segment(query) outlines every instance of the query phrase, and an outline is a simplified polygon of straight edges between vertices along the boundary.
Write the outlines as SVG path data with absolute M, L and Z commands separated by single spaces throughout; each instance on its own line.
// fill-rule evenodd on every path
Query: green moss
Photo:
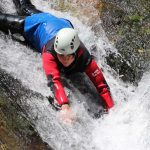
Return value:
M 7 105 L 7 103 L 5 99 L 1 97 L 0 98 L 0 107 L 3 107 Z
M 144 17 L 136 14 L 137 15 L 132 15 L 128 16 L 129 20 L 132 21 L 141 21 L 145 18 Z
M 145 32 L 146 34 L 150 34 L 150 28 L 148 29 L 146 29 Z
M 8 150 L 13 148 L 13 150 L 21 150 L 23 148 L 22 145 L 23 142 L 18 138 L 15 135 L 12 131 L 10 127 L 9 127 L 7 123 L 7 119 L 2 111 L 0 109 L 0 126 L 1 124 L 0 129 L 0 150 L 2 149 L 3 150 Z
M 4 97 L 0 97 L 0 110 L 4 113 L 8 127 L 13 131 L 16 132 L 16 131 L 22 134 L 22 133 L 27 136 L 28 135 L 30 135 L 35 132 L 34 131 L 31 127 L 31 123 L 27 120 L 26 119 L 26 118 L 21 115 L 20 108 L 18 108 L 17 104 L 13 103 L 6 98 Z
M 1 96 L 1 91 L 0 94 L 0 150 L 12 150 L 10 149 L 17 150 L 28 149 L 33 150 L 37 149 L 42 150 L 51 150 L 51 148 L 45 143 L 43 143 L 43 142 L 36 132 L 34 130 L 33 126 L 30 121 L 28 121 L 23 115 L 22 116 L 23 112 L 19 106 L 18 107 L 17 103 L 13 102 L 5 97 Z

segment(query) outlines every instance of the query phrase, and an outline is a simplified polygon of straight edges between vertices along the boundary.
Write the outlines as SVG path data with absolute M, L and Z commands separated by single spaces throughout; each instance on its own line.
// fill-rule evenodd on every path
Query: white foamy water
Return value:
M 94 132 L 93 133 L 93 137 L 96 144 L 100 150 L 102 149 L 109 150 L 134 150 L 132 149 L 141 150 L 149 150 L 150 148 L 150 119 L 149 121 L 150 105 L 149 101 L 150 99 L 150 80 L 149 75 L 150 77 L 150 72 L 147 72 L 142 79 L 134 93 L 134 94 L 128 96 L 127 101 L 120 104 L 111 112 L 111 115 L 109 115 L 102 121 L 98 121 Z M 124 91 L 125 93 L 128 91 Z M 119 102 L 119 97 L 118 100 Z
M 39 4 L 39 0 L 34 0 L 34 2 L 39 9 L 51 12 L 57 16 L 64 17 L 71 20 L 78 31 L 81 39 L 90 50 L 91 45 L 96 45 L 98 50 L 97 54 L 99 66 L 103 69 L 104 75 L 110 87 L 115 103 L 115 107 L 111 110 L 109 114 L 98 120 L 93 120 L 86 112 L 82 104 L 77 103 L 77 98 L 84 99 L 86 100 L 86 96 L 83 95 L 74 87 L 75 94 L 72 94 L 72 99 L 73 103 L 72 107 L 73 111 L 77 112 L 78 120 L 73 126 L 63 124 L 59 119 L 59 114 L 52 110 L 48 105 L 48 101 L 45 99 L 44 101 L 39 98 L 34 98 L 26 99 L 30 109 L 28 111 L 30 118 L 35 125 L 36 130 L 40 134 L 41 138 L 56 150 L 105 150 L 147 150 L 150 148 L 149 121 L 149 114 L 150 78 L 149 80 L 150 72 L 146 72 L 137 89 L 131 85 L 126 84 L 120 81 L 119 77 L 113 75 L 113 70 L 106 64 L 104 56 L 106 56 L 105 49 L 109 49 L 114 52 L 117 51 L 110 43 L 103 33 L 100 37 L 95 37 L 94 33 L 91 31 L 91 27 L 85 25 L 76 18 L 72 17 L 69 13 L 62 13 L 50 9 L 51 1 L 43 1 Z M 24 86 L 45 96 L 51 94 L 47 86 L 47 82 L 42 68 L 41 55 L 33 51 L 29 48 L 20 44 L 19 42 L 12 41 L 10 37 L 6 37 L 1 33 L 0 44 L 0 67 L 5 70 L 13 76 L 21 81 Z M 4 6 L 9 5 L 9 12 L 14 13 L 15 11 L 12 3 L 6 1 Z

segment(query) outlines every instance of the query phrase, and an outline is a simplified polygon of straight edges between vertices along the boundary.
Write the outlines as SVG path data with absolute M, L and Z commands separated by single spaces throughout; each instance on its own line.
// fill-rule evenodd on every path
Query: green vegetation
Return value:
M 150 1 L 146 0 L 136 0 L 134 1 L 126 0 L 122 3 L 118 0 L 114 2 L 110 2 L 109 0 L 101 0 L 101 3 L 104 3 L 103 6 L 100 11 L 101 12 L 101 16 L 103 28 L 104 28 L 108 37 L 115 45 L 121 55 L 121 58 L 118 54 L 118 56 L 113 56 L 113 54 L 111 54 L 106 58 L 109 65 L 117 71 L 121 75 L 123 75 L 123 80 L 125 81 L 129 81 L 133 83 L 137 83 L 140 79 L 143 73 L 147 68 L 149 64 L 150 60 L 150 51 L 149 53 L 150 45 L 149 38 L 150 32 Z
M 30 122 L 26 120 L 26 118 L 22 116 L 20 111 L 18 111 L 18 107 L 17 104 L 13 103 L 12 105 L 12 102 L 7 100 L 7 98 L 1 97 L 0 100 L 0 107 L 1 113 L 2 111 L 5 116 L 5 119 L 9 128 L 14 132 L 18 132 L 23 134 L 27 136 L 27 135 L 31 135 L 35 132 L 34 131 L 31 127 L 31 123 Z M 29 128 L 30 126 L 30 130 Z
M 145 18 L 143 16 L 137 15 L 130 15 L 128 16 L 129 20 L 134 21 L 141 21 Z
M 0 94 L 0 150 L 7 150 L 11 149 L 16 150 L 28 149 L 33 150 L 51 150 L 40 138 L 34 130 L 30 122 L 24 117 L 20 114 L 22 113 L 20 108 L 19 107 L 15 102 L 13 103 L 8 99 Z
M 8 120 L 9 120 L 5 115 L 2 110 L 7 107 L 8 104 L 5 98 L 4 97 L 0 97 L 0 149 L 5 150 L 12 149 L 13 147 L 13 150 L 20 150 L 24 147 L 21 146 L 23 146 L 21 140 L 18 139 L 14 133 L 13 134 L 12 128 L 9 124 L 8 126 Z

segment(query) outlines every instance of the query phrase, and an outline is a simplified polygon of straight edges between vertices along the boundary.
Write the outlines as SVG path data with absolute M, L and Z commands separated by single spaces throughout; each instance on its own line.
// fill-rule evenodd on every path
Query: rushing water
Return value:
M 111 51 L 118 52 L 108 41 L 104 34 L 99 37 L 95 37 L 94 33 L 91 30 L 91 28 L 80 22 L 77 18 L 71 17 L 69 13 L 61 13 L 50 9 L 51 2 L 47 1 L 43 1 L 42 4 L 38 1 L 34 0 L 35 5 L 42 10 L 51 12 L 56 15 L 61 17 L 65 17 L 71 20 L 80 33 L 78 34 L 89 50 L 92 45 L 97 45 L 97 57 L 99 66 L 103 69 L 104 75 L 110 87 L 115 103 L 115 107 L 111 110 L 109 114 L 97 120 L 93 120 L 86 112 L 82 104 L 77 103 L 77 98 L 86 100 L 87 97 L 78 91 L 76 87 L 72 87 L 75 94 L 72 94 L 72 99 L 73 103 L 72 107 L 73 111 L 77 113 L 77 122 L 73 125 L 64 125 L 59 119 L 59 114 L 50 108 L 47 99 L 42 100 L 39 98 L 34 98 L 26 99 L 26 103 L 28 103 L 30 109 L 27 112 L 36 129 L 44 141 L 48 143 L 52 147 L 57 150 L 95 150 L 148 150 L 150 146 L 149 123 L 149 111 L 150 82 L 149 75 L 150 77 L 150 72 L 146 72 L 138 87 L 136 88 L 131 85 L 123 83 L 119 80 L 119 76 L 114 75 L 114 71 L 105 63 L 106 49 L 110 49 Z M 1 33 L 0 44 L 0 67 L 5 70 L 15 78 L 19 79 L 24 86 L 45 96 L 47 96 L 51 93 L 46 85 L 47 81 L 42 68 L 41 58 L 40 54 L 34 52 L 29 48 L 20 44 L 20 43 L 14 41 L 8 36 L 6 37 Z M 13 4 L 6 0 L 5 7 L 8 5 L 9 13 L 15 12 Z

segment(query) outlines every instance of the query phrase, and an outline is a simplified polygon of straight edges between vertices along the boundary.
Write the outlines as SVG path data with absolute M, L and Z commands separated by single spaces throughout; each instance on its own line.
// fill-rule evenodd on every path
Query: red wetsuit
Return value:
M 91 56 L 86 48 L 83 44 L 82 41 L 75 55 L 75 60 L 69 67 L 65 67 L 61 64 L 57 58 L 56 53 L 54 49 L 54 39 L 50 40 L 43 49 L 42 56 L 43 67 L 45 72 L 48 79 L 48 86 L 50 86 L 54 93 L 56 99 L 59 105 L 62 105 L 68 103 L 68 99 L 66 95 L 63 87 L 61 82 L 60 71 L 61 70 L 63 69 L 64 72 L 68 74 L 76 72 L 85 72 L 95 86 L 100 96 L 104 102 L 106 106 L 107 109 L 110 109 L 114 104 L 110 94 L 110 92 L 107 84 L 102 73 L 102 72 L 95 61 Z

